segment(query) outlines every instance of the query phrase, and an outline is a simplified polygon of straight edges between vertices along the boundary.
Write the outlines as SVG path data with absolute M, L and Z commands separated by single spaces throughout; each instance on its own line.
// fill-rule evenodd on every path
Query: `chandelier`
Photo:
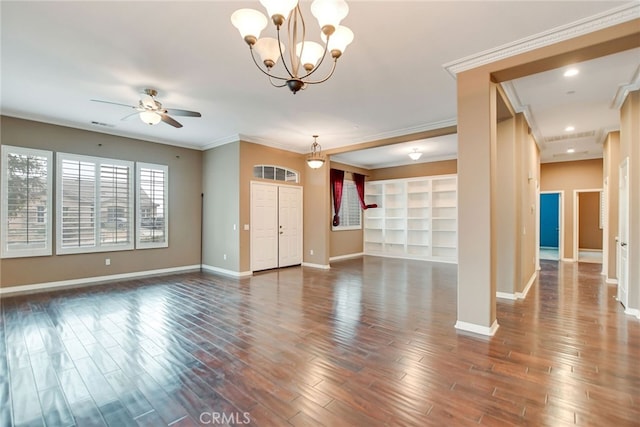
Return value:
M 288 87 L 294 94 L 308 85 L 322 83 L 328 80 L 333 74 L 338 60 L 353 39 L 353 32 L 348 28 L 338 24 L 347 16 L 349 9 L 345 0 L 315 0 L 311 6 L 311 12 L 318 21 L 321 32 L 320 37 L 324 45 L 306 39 L 306 24 L 297 0 L 260 0 L 276 28 L 277 38 L 267 37 L 260 38 L 260 33 L 267 25 L 267 17 L 259 11 L 252 9 L 240 9 L 231 14 L 231 21 L 249 46 L 252 58 L 257 67 L 267 76 L 274 87 Z M 327 75 L 314 81 L 312 76 L 318 69 L 327 55 L 328 51 L 334 61 Z M 286 75 L 275 75 L 272 70 L 280 58 Z M 287 47 L 282 40 L 281 29 L 287 20 Z M 256 51 L 265 68 L 259 64 L 255 55 Z M 288 62 L 285 56 L 285 52 L 288 52 Z
M 309 155 L 307 155 L 306 161 L 309 167 L 313 169 L 317 169 L 323 166 L 325 162 L 325 156 L 321 152 L 321 146 L 317 143 L 316 138 L 317 140 L 318 135 L 313 135 L 314 141 L 311 147 L 311 151 Z

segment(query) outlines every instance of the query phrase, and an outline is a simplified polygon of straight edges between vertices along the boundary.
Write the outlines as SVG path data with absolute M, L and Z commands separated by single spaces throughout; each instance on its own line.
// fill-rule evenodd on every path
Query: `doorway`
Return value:
M 303 235 L 302 222 L 302 187 L 289 185 L 284 185 L 256 182 L 251 182 L 251 205 L 250 209 L 251 221 L 250 245 L 251 261 L 251 271 L 258 271 L 302 264 L 302 239 Z
M 574 223 L 575 227 L 574 234 L 574 257 L 578 262 L 602 263 L 603 253 L 603 246 L 604 226 L 602 206 L 602 189 L 574 190 Z
M 563 241 L 562 234 L 562 206 L 563 192 L 540 192 L 540 215 L 539 238 L 539 259 L 552 260 L 560 260 L 562 257 L 562 246 Z

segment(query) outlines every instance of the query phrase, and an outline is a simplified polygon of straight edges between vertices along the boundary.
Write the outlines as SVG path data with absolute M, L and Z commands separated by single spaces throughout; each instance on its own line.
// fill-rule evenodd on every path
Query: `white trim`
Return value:
M 561 258 L 561 261 L 564 262 L 572 263 L 576 262 L 576 260 L 572 258 Z
M 628 94 L 633 91 L 640 89 L 640 66 L 638 66 L 631 80 L 628 84 L 624 84 L 619 86 L 615 96 L 610 106 L 613 110 L 620 110 Z
M 640 5 L 634 1 L 598 14 L 543 32 L 490 49 L 444 64 L 443 67 L 455 78 L 458 73 L 537 49 L 548 46 L 629 21 L 640 17 Z
M 496 292 L 496 297 L 499 298 L 511 300 L 516 300 L 525 299 L 530 289 L 534 283 L 538 272 L 534 271 L 527 284 L 522 292 L 511 293 L 501 292 Z
M 79 286 L 92 284 L 99 285 L 110 283 L 118 280 L 164 275 L 199 270 L 200 265 L 190 265 L 188 266 L 176 267 L 128 273 L 117 274 L 104 276 L 97 276 L 84 278 L 34 284 L 15 286 L 0 288 L 0 295 L 12 295 L 22 293 L 28 293 L 62 288 Z
M 558 252 L 559 260 L 573 262 L 573 260 L 563 259 L 561 254 L 564 254 L 565 242 L 564 243 L 565 225 L 565 211 L 564 207 L 565 201 L 565 194 L 564 190 L 553 190 L 549 191 L 538 191 L 537 207 L 538 211 L 537 226 L 537 247 L 538 269 L 541 269 L 539 264 L 540 256 L 539 254 L 540 250 L 540 244 L 539 240 L 541 225 L 541 213 L 540 215 L 541 197 L 542 194 L 559 194 L 558 207 L 558 213 L 559 217 L 558 222 L 559 227 L 558 234 Z
M 324 265 L 312 263 L 303 262 L 301 265 L 304 267 L 308 267 L 312 268 L 323 269 L 327 270 L 331 268 L 330 265 Z
M 573 199 L 572 203 L 573 215 L 573 246 L 572 250 L 574 259 L 578 262 L 580 258 L 579 253 L 579 193 L 591 193 L 596 192 L 600 193 L 604 190 L 602 188 L 598 189 L 573 189 Z M 604 249 L 605 243 L 603 240 L 602 245 Z
M 624 313 L 628 315 L 634 316 L 640 319 L 640 311 L 639 309 L 625 308 Z
M 213 266 L 202 264 L 202 269 L 208 272 L 212 273 L 216 273 L 228 276 L 237 277 L 246 277 L 250 276 L 254 273 L 251 271 L 238 272 L 234 271 Z
M 497 320 L 494 320 L 492 325 L 489 327 L 479 325 L 458 320 L 455 325 L 455 328 L 460 330 L 474 333 L 487 336 L 494 336 L 499 327 Z
M 365 255 L 363 251 L 359 253 L 355 253 L 337 256 L 331 257 L 329 259 L 330 262 L 334 261 L 338 261 L 348 259 L 357 258 Z
M 615 278 L 611 278 L 607 277 L 605 280 L 605 283 L 608 284 L 613 284 L 617 285 L 618 284 L 618 280 Z

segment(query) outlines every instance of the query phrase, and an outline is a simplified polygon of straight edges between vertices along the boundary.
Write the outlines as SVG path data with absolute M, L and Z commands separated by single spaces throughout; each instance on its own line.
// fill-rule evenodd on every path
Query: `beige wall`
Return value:
M 409 164 L 411 165 L 384 168 L 374 169 L 369 171 L 369 176 L 366 180 L 378 180 L 399 179 L 426 176 L 453 174 L 457 174 L 457 160 L 451 160 Z
M 575 227 L 574 220 L 574 203 L 574 190 L 594 190 L 601 189 L 603 178 L 603 159 L 588 160 L 568 162 L 546 163 L 541 165 L 541 191 L 564 191 L 563 210 L 564 221 L 562 223 L 564 227 L 562 231 L 564 240 L 564 253 L 560 256 L 564 259 L 575 260 L 577 256 L 574 252 L 573 244 L 574 240 L 574 231 Z
M 628 252 L 629 266 L 628 289 L 628 309 L 632 310 L 640 319 L 640 261 L 640 213 L 640 91 L 637 90 L 629 93 L 621 109 L 620 150 L 620 161 L 628 157 L 629 162 L 629 231 Z
M 600 192 L 582 192 L 578 194 L 578 247 L 582 249 L 602 250 L 603 231 L 600 227 Z
M 7 117 L 2 117 L 1 139 L 3 144 L 70 153 L 134 161 L 140 161 L 168 165 L 169 175 L 169 248 L 105 252 L 86 254 L 3 259 L 0 286 L 6 287 L 138 272 L 175 267 L 200 265 L 200 209 L 202 152 L 198 151 L 59 126 Z M 105 258 L 110 258 L 111 266 L 105 266 Z M 53 228 L 55 249 L 55 226 Z
M 608 134 L 603 147 L 603 180 L 607 181 L 608 192 L 607 197 L 607 212 L 606 216 L 607 226 L 605 241 L 606 249 L 605 254 L 607 258 L 603 260 L 607 262 L 603 266 L 607 281 L 611 281 L 617 278 L 617 245 L 616 238 L 618 234 L 618 188 L 619 184 L 618 173 L 620 161 L 620 132 L 616 131 Z
M 240 272 L 241 255 L 240 234 L 248 232 L 242 231 L 240 218 L 239 175 L 240 142 L 235 142 L 208 150 L 203 155 L 203 173 L 202 177 L 203 199 L 203 265 L 234 272 Z

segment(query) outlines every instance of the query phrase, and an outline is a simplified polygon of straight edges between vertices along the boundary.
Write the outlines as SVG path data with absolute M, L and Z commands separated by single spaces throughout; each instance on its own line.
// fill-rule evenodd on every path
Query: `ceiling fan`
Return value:
M 137 111 L 124 117 L 121 120 L 125 120 L 135 115 L 139 115 L 140 119 L 144 122 L 150 125 L 154 125 L 162 121 L 174 127 L 179 128 L 184 126 L 169 115 L 169 114 L 177 116 L 192 117 L 201 117 L 201 113 L 193 111 L 178 109 L 172 109 L 164 108 L 160 102 L 154 98 L 158 92 L 154 89 L 145 89 L 140 98 L 138 105 L 134 106 L 115 102 L 93 99 L 91 101 L 104 103 L 123 106 L 135 109 Z

